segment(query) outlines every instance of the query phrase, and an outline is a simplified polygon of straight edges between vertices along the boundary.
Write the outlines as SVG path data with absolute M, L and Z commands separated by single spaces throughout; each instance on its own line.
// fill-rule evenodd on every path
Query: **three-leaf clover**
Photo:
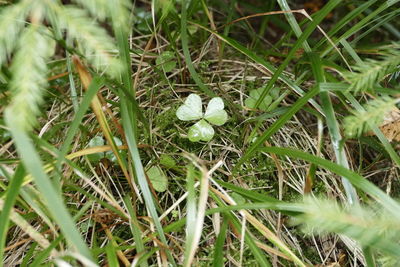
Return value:
M 202 141 L 210 141 L 214 135 L 214 129 L 209 123 L 219 126 L 223 125 L 227 121 L 228 117 L 227 113 L 224 109 L 224 105 L 223 100 L 219 97 L 215 97 L 211 99 L 207 106 L 205 113 L 203 115 L 202 101 L 199 95 L 195 94 L 190 94 L 182 106 L 179 107 L 176 114 L 179 119 L 183 121 L 200 120 L 189 128 L 188 135 L 189 140 L 193 142 Z
M 280 88 L 276 87 L 271 90 L 271 91 L 263 100 L 258 107 L 261 110 L 267 111 L 271 104 L 273 100 L 278 99 L 279 95 Z M 251 90 L 249 94 L 250 96 L 245 101 L 245 106 L 249 108 L 255 108 L 256 103 L 260 97 L 264 89 L 263 87 L 253 90 Z
M 101 160 L 102 158 L 106 158 L 115 163 L 117 162 L 117 161 L 116 157 L 112 151 L 109 151 L 105 152 L 100 152 L 87 155 L 88 159 L 93 162 L 97 162 Z M 93 147 L 104 146 L 105 144 L 103 137 L 99 136 L 94 136 L 89 142 L 88 147 Z M 117 137 L 113 137 L 114 141 L 117 146 L 121 146 L 122 145 L 122 141 L 118 138 Z

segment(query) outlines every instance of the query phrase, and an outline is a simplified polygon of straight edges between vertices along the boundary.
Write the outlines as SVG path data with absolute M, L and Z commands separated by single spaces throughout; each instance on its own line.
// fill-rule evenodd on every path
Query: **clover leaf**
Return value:
M 212 138 L 214 134 L 214 130 L 210 124 L 206 121 L 203 119 L 198 122 L 189 128 L 188 136 L 190 141 L 194 142 L 203 141 L 210 141 Z
M 162 67 L 163 68 L 165 72 L 170 72 L 175 69 L 177 63 L 175 59 L 175 55 L 173 52 L 169 51 L 165 51 L 157 57 L 156 62 L 157 65 Z
M 218 97 L 216 97 L 211 99 L 207 107 L 204 117 L 206 120 L 215 125 L 220 126 L 224 124 L 227 120 L 227 114 L 225 110 L 224 112 L 224 104 L 222 99 Z
M 262 94 L 263 88 L 258 88 L 260 89 L 252 90 L 250 91 L 249 98 L 246 99 L 245 102 L 246 107 L 251 108 L 255 108 L 256 103 Z M 267 111 L 267 110 L 269 106 L 272 102 L 272 97 L 269 95 L 267 95 L 261 103 L 258 108 L 262 110 Z
M 273 101 L 279 99 L 281 95 L 280 94 L 280 88 L 275 86 L 263 100 L 258 107 L 258 109 L 265 111 L 269 111 L 274 104 Z M 265 88 L 257 88 L 259 89 L 252 90 L 250 91 L 249 96 L 250 97 L 245 100 L 245 106 L 249 108 L 254 109 L 256 103 L 260 97 L 264 89 Z M 279 104 L 279 100 L 277 104 Z
M 103 146 L 105 143 L 104 144 L 104 139 L 100 136 L 94 136 L 89 142 L 88 146 L 91 147 Z M 100 153 L 95 153 L 87 155 L 88 159 L 93 162 L 97 162 L 101 160 L 100 159 L 104 158 L 104 152 L 98 152 Z
M 158 166 L 152 166 L 147 172 L 148 177 L 155 191 L 156 190 L 158 192 L 163 192 L 167 190 L 168 186 L 168 179 L 165 175 L 161 168 Z
M 205 114 L 203 114 L 202 106 L 202 102 L 200 96 L 196 94 L 190 94 L 183 104 L 177 110 L 176 114 L 179 119 L 183 121 L 200 120 L 189 128 L 188 135 L 189 140 L 193 142 L 204 141 L 209 141 L 213 138 L 214 134 L 214 130 L 210 123 L 214 125 L 221 126 L 227 121 L 228 117 L 227 113 L 224 109 L 224 105 L 223 100 L 219 97 L 215 97 L 211 99 L 207 106 Z
M 106 152 L 100 152 L 87 155 L 88 159 L 93 162 L 97 162 L 101 160 L 102 158 L 106 158 L 110 160 L 111 162 L 116 163 L 117 161 L 116 157 L 112 151 L 108 151 Z M 94 136 L 89 142 L 88 147 L 93 147 L 104 146 L 105 144 L 103 137 L 99 136 Z M 114 141 L 117 146 L 121 146 L 122 145 L 122 141 L 118 138 L 117 137 L 113 137 Z

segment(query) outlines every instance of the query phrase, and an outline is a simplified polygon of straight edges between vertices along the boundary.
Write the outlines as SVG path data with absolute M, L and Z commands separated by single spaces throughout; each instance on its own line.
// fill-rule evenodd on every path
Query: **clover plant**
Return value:
M 182 106 L 179 107 L 176 113 L 177 116 L 180 120 L 185 121 L 200 120 L 190 127 L 188 132 L 188 136 L 189 140 L 193 142 L 204 141 L 209 141 L 213 138 L 214 134 L 214 130 L 210 123 L 214 125 L 221 126 L 227 121 L 228 117 L 227 113 L 224 109 L 224 105 L 223 100 L 219 97 L 215 97 L 211 99 L 207 106 L 205 113 L 203 115 L 202 101 L 199 95 L 195 94 L 190 94 Z
M 116 157 L 112 151 L 108 151 L 106 152 L 100 152 L 87 155 L 88 159 L 93 162 L 97 162 L 101 160 L 102 158 L 106 158 L 110 160 L 111 162 L 116 163 L 117 161 Z M 88 147 L 91 147 L 104 146 L 105 144 L 104 140 L 102 136 L 94 136 L 89 142 Z M 114 141 L 117 146 L 121 146 L 122 145 L 122 141 L 118 138 L 117 137 L 113 137 Z
M 269 109 L 273 100 L 277 100 L 279 97 L 280 88 L 276 87 L 271 90 L 271 92 L 264 99 L 261 103 L 258 108 L 261 110 L 265 111 L 269 111 Z M 245 105 L 246 107 L 254 109 L 257 101 L 260 97 L 264 88 L 260 87 L 262 88 L 255 89 L 250 91 L 249 96 L 245 101 Z

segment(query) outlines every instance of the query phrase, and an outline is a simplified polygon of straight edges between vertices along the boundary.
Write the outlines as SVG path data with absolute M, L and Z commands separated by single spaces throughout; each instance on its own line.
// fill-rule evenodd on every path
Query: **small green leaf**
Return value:
M 118 162 L 117 161 L 115 154 L 111 151 L 107 151 L 106 153 L 105 151 L 105 157 L 107 158 L 114 163 Z M 122 141 L 118 138 L 117 137 L 113 137 L 114 141 L 116 145 L 116 146 L 120 146 L 122 145 Z
M 176 66 L 175 55 L 173 52 L 169 51 L 166 51 L 157 57 L 156 62 L 157 65 L 162 67 L 163 68 L 165 72 L 171 72 Z
M 142 32 L 150 32 L 150 27 L 152 19 L 152 15 L 150 11 L 147 11 L 141 8 L 135 8 L 134 11 L 134 18 L 133 20 L 137 29 L 138 30 Z
M 190 35 L 194 35 L 197 31 L 197 30 L 200 28 L 195 25 L 189 25 L 188 24 L 187 29 Z
M 147 172 L 148 177 L 152 184 L 155 191 L 156 190 L 158 192 L 163 192 L 167 190 L 168 184 L 168 180 L 167 178 L 159 166 L 152 166 Z
M 192 126 L 190 128 L 188 134 L 189 140 L 193 142 L 203 141 L 207 142 L 211 140 L 214 134 L 214 130 L 210 124 L 206 121 L 202 119 L 198 122 Z
M 89 142 L 88 146 L 91 147 L 103 146 L 104 144 L 104 139 L 100 136 L 94 136 Z M 102 152 L 98 152 L 100 153 L 96 153 L 87 155 L 88 159 L 93 162 L 97 162 L 98 161 L 104 157 L 104 153 Z
M 160 164 L 168 168 L 172 168 L 176 166 L 176 162 L 175 161 L 171 156 L 167 155 L 166 156 L 165 154 L 160 157 Z
M 281 88 L 277 87 L 275 87 L 270 91 L 269 95 L 270 93 L 270 95 L 274 100 L 279 98 L 280 96 L 280 92 Z
M 260 89 L 250 91 L 250 96 L 245 101 L 245 105 L 249 108 L 254 108 L 257 101 L 260 97 L 262 93 L 263 89 L 264 88 L 258 88 Z M 267 111 L 268 108 L 272 101 L 272 97 L 269 95 L 267 95 L 264 99 L 262 103 L 260 104 L 259 109 L 266 111 Z
M 195 120 L 200 119 L 203 117 L 202 106 L 202 102 L 200 96 L 196 94 L 190 94 L 182 106 L 179 107 L 176 113 L 176 115 L 180 120 L 185 121 Z
M 215 125 L 219 126 L 224 124 L 227 120 L 228 116 L 225 110 L 224 109 L 224 105 L 223 100 L 219 97 L 215 97 L 210 100 L 210 101 L 207 107 L 204 117 L 207 121 Z

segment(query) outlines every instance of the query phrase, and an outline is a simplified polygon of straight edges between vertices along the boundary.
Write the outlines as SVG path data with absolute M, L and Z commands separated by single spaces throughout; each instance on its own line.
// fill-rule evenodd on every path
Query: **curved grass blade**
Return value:
M 334 41 L 335 45 L 342 41 L 343 40 L 345 40 L 356 33 L 363 28 L 363 26 L 369 22 L 371 20 L 377 17 L 382 12 L 388 8 L 399 2 L 400 2 L 400 0 L 393 0 L 391 1 L 386 1 L 367 16 L 365 17 L 356 24 L 353 26 L 338 38 Z M 330 44 L 329 45 L 321 54 L 322 57 L 326 56 L 331 50 L 332 48 Z
M 347 157 L 342 146 L 339 145 L 342 139 L 331 101 L 328 92 L 320 92 L 323 112 L 325 116 L 333 146 L 334 151 L 338 162 L 344 167 L 349 168 Z M 319 56 L 312 53 L 312 50 L 305 39 L 303 46 L 305 50 L 309 55 L 311 62 L 313 73 L 317 82 L 320 83 L 325 82 L 325 79 L 321 61 Z M 343 176 L 342 178 L 342 182 L 346 192 L 347 196 L 350 203 L 357 203 L 358 201 L 357 195 L 354 188 L 352 186 Z M 302 37 L 302 32 L 292 13 L 285 14 L 288 18 L 288 20 L 293 30 L 298 38 Z M 289 7 L 286 0 L 278 0 L 278 2 L 283 9 L 288 11 Z
M 136 249 L 137 254 L 143 254 L 145 253 L 145 249 L 142 238 L 142 233 L 139 227 L 138 228 L 139 223 L 137 219 L 136 212 L 133 207 L 131 202 L 131 198 L 129 196 L 125 196 L 124 199 L 123 199 L 127 210 L 130 216 L 130 225 L 131 231 L 135 241 Z M 140 266 L 144 267 L 148 267 L 148 263 L 146 259 L 144 259 L 140 264 Z
M 348 25 L 350 21 L 354 19 L 358 16 L 362 14 L 366 9 L 376 2 L 378 1 L 376 0 L 370 0 L 358 6 L 341 19 L 340 21 L 334 24 L 332 29 L 326 34 L 331 37 L 343 28 L 343 27 Z M 326 38 L 322 38 L 315 46 L 314 49 L 316 49 L 328 40 Z
M 257 262 L 261 265 L 259 266 L 264 266 L 268 267 L 271 266 L 264 254 L 256 244 L 256 243 L 251 234 L 246 231 L 246 233 L 244 237 L 246 243 L 249 247 L 252 253 L 257 260 Z M 239 221 L 232 213 L 228 212 L 227 212 L 223 214 L 226 216 L 227 220 L 231 221 L 233 225 L 237 230 L 237 232 L 242 233 L 242 228 L 241 230 L 242 225 Z M 225 203 L 218 197 L 212 192 L 210 192 L 210 196 L 214 199 L 218 206 L 223 207 L 227 207 Z M 207 211 L 206 210 L 206 215 L 212 214 Z
M 195 188 L 194 184 L 196 173 L 194 169 L 193 165 L 189 165 L 187 169 L 187 185 L 188 195 L 187 199 L 186 232 L 186 243 L 184 257 L 185 258 L 183 266 L 190 266 L 192 260 L 194 256 L 194 253 L 197 247 L 193 242 L 195 242 L 196 222 L 196 212 L 197 214 L 196 197 Z
M 127 165 L 125 160 L 119 151 L 115 143 L 112 132 L 102 108 L 102 104 L 97 96 L 93 96 L 91 104 L 92 109 L 95 114 L 104 136 L 108 143 L 110 145 L 120 167 L 121 167 L 122 171 L 130 186 L 132 191 L 135 191 L 135 185 L 130 177 L 127 169 Z M 85 67 L 81 62 L 77 56 L 73 56 L 73 61 L 76 66 L 78 72 L 84 88 L 88 90 L 90 85 L 92 81 L 92 77 L 88 71 Z

